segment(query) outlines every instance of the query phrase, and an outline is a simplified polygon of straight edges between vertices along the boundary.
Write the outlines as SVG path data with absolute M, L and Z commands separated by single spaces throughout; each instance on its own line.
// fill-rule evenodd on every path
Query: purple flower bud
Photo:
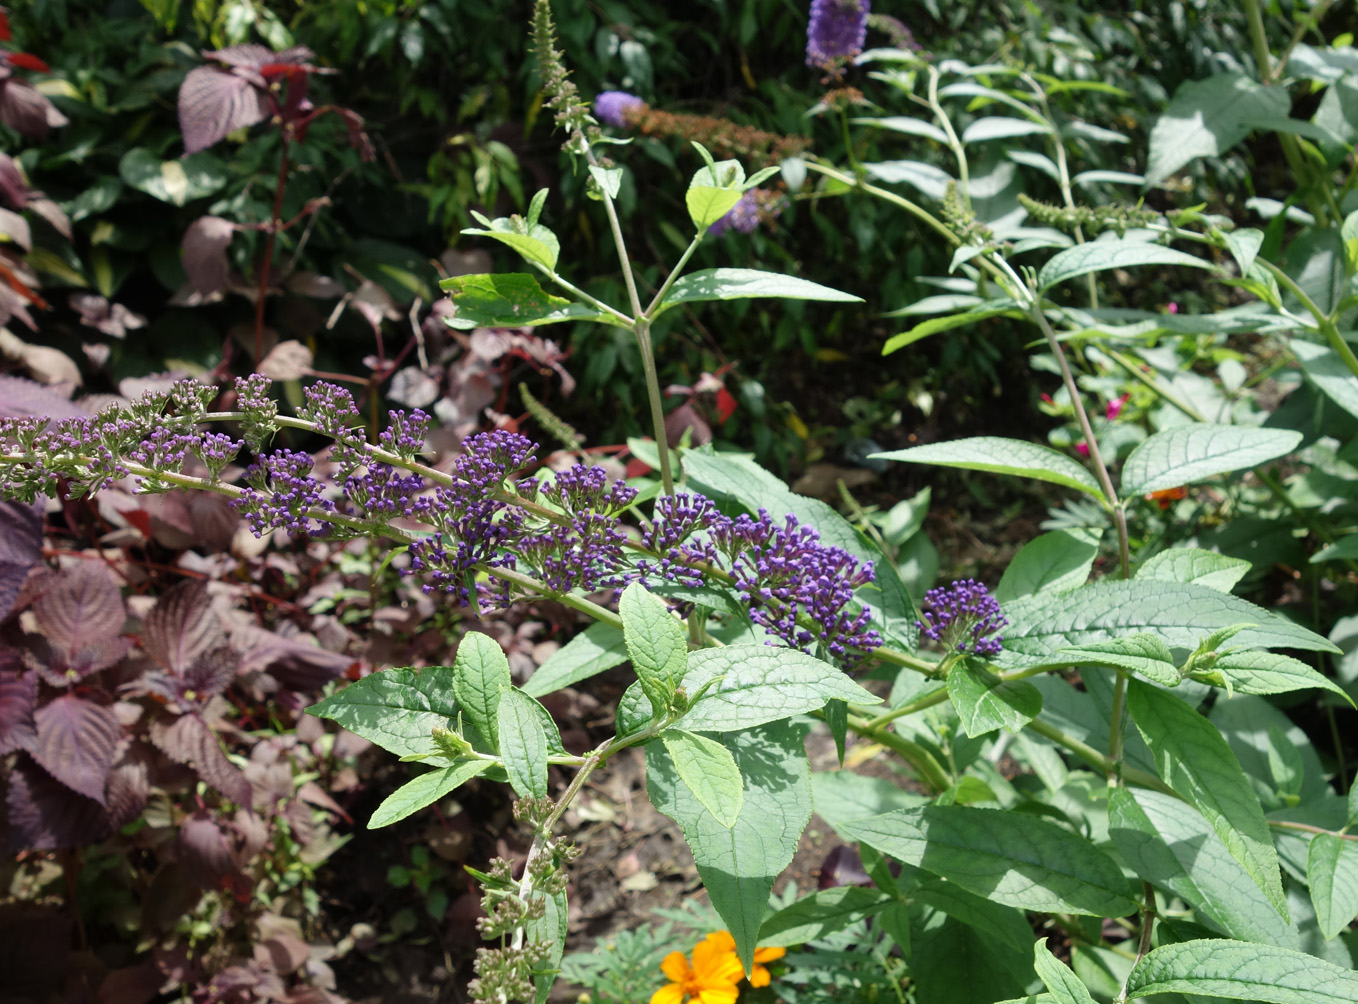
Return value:
M 634 95 L 619 91 L 605 91 L 597 95 L 595 103 L 595 116 L 603 123 L 619 128 L 627 128 L 634 124 L 647 107 L 646 102 Z
M 1002 614 L 1000 605 L 983 584 L 971 579 L 953 581 L 950 585 L 929 590 L 924 597 L 925 619 L 916 623 L 923 637 L 939 644 L 948 652 L 967 653 L 989 657 L 997 656 L 1003 649 L 1003 636 L 995 633 L 1010 623 Z
M 870 12 L 869 0 L 813 0 L 808 27 L 807 65 L 824 70 L 834 70 L 860 53 L 865 42 L 868 16 Z

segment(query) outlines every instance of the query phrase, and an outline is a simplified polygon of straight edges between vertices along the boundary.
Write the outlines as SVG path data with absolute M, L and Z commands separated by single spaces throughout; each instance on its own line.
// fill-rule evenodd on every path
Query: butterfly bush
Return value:
M 131 476 L 143 492 L 195 487 L 223 491 L 257 537 L 281 531 L 296 537 L 338 539 L 384 534 L 407 543 L 409 560 L 403 573 L 423 577 L 423 589 L 463 605 L 503 606 L 524 595 L 615 592 L 632 582 L 729 588 L 742 600 L 752 620 L 778 642 L 854 665 L 883 642 L 853 594 L 875 577 L 872 565 L 822 541 L 817 531 L 790 515 L 778 520 L 765 511 L 731 517 L 700 494 L 661 496 L 639 530 L 624 524 L 638 491 L 608 476 L 602 467 L 577 464 L 548 477 L 529 474 L 537 464 L 537 443 L 504 429 L 470 437 L 447 475 L 419 463 L 431 419 L 422 412 L 395 411 L 375 446 L 362 439 L 360 414 L 348 390 L 322 382 L 306 389 L 298 419 L 279 419 L 268 379 L 254 374 L 235 383 L 236 412 L 212 417 L 237 421 L 245 440 L 199 429 L 217 392 L 190 380 L 96 415 L 53 422 L 29 418 L 0 420 L 0 496 L 32 499 L 39 495 L 79 495 Z M 321 433 L 334 440 L 323 465 L 307 452 L 265 445 L 283 424 Z M 227 467 L 245 450 L 254 453 L 238 488 L 221 482 Z
M 870 6 L 868 0 L 813 0 L 810 11 L 806 57 L 807 65 L 829 71 L 835 70 L 861 52 L 865 43 Z
M 947 651 L 989 657 L 999 655 L 1003 648 L 1003 636 L 997 633 L 1010 622 L 1002 614 L 1000 605 L 984 585 L 972 579 L 963 579 L 929 590 L 924 596 L 925 619 L 916 623 L 922 637 L 939 644 Z

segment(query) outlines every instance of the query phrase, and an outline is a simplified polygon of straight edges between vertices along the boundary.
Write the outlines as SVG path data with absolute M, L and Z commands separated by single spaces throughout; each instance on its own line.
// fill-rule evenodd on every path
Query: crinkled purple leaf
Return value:
M 36 743 L 31 752 L 35 759 L 53 778 L 75 791 L 105 806 L 107 781 L 121 735 L 121 726 L 112 711 L 72 693 L 67 693 L 50 701 L 35 710 Z
M 231 852 L 230 843 L 225 833 L 208 814 L 200 810 L 183 822 L 179 830 L 177 845 L 180 862 L 192 880 L 205 889 L 218 890 L 239 870 Z
M 215 216 L 204 216 L 194 221 L 187 229 L 182 241 L 182 264 L 190 283 L 199 293 L 206 294 L 214 293 L 226 287 L 229 273 L 229 266 L 226 251 L 237 228 L 231 221 Z
M 16 501 L 0 501 L 0 621 L 8 615 L 22 585 L 41 556 L 42 528 L 42 511 L 40 507 Z
M 150 772 L 149 749 L 142 743 L 130 743 L 109 773 L 106 795 L 106 801 L 111 825 L 116 829 L 137 818 L 145 808 L 150 795 Z
M 178 103 L 180 127 L 186 154 L 192 154 L 212 146 L 233 131 L 253 125 L 266 117 L 268 108 L 266 96 L 250 80 L 217 66 L 197 67 L 187 74 L 179 92 Z M 259 48 L 263 46 L 239 46 L 234 49 Z
M 40 142 L 46 138 L 48 129 L 65 125 L 69 121 L 31 84 L 14 76 L 0 81 L 0 121 L 29 139 Z
M 54 850 L 88 845 L 103 839 L 110 831 L 107 815 L 99 803 L 75 792 L 57 781 L 22 754 L 8 777 L 7 801 L 10 849 L 14 851 L 29 849 Z
M 200 656 L 221 644 L 224 638 L 219 615 L 212 605 L 208 595 L 208 583 L 204 580 L 191 579 L 180 582 L 160 596 L 145 619 L 141 643 L 149 655 L 168 670 L 182 676 Z
M 259 628 L 247 628 L 236 631 L 233 639 L 238 646 L 246 649 L 239 669 L 241 673 L 260 671 L 267 672 L 289 689 L 305 692 L 316 690 L 348 669 L 356 661 L 347 656 L 322 649 L 311 643 L 287 638 Z
M 250 806 L 252 797 L 251 786 L 244 774 L 228 760 L 217 739 L 201 717 L 195 714 L 184 714 L 169 724 L 154 722 L 150 733 L 152 742 L 175 761 L 192 766 L 204 782 L 238 805 Z
M 22 665 L 16 653 L 8 649 L 0 649 L 0 756 L 19 750 L 31 751 L 35 748 L 37 737 L 34 715 L 37 690 L 37 675 L 31 672 L 21 674 Z
M 73 656 L 85 649 L 97 649 L 121 634 L 126 616 L 122 596 L 107 567 L 95 561 L 85 561 L 59 572 L 55 584 L 34 604 L 34 612 L 40 626 L 54 647 Z
M 0 153 L 0 198 L 15 210 L 22 209 L 27 203 L 30 191 L 15 161 L 7 154 Z

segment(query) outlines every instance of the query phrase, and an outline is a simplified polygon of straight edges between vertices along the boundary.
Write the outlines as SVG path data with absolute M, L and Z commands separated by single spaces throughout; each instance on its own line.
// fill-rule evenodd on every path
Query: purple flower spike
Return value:
M 807 65 L 825 70 L 834 70 L 842 63 L 852 59 L 861 51 L 865 42 L 868 16 L 870 12 L 869 0 L 813 0 L 808 28 Z
M 928 591 L 924 598 L 927 620 L 916 623 L 924 638 L 941 644 L 946 651 L 992 657 L 999 654 L 1003 647 L 1003 636 L 995 633 L 1010 623 L 1002 614 L 1000 606 L 984 585 L 972 579 L 964 579 Z
M 646 107 L 646 102 L 634 95 L 619 91 L 605 91 L 597 95 L 595 103 L 595 115 L 603 123 L 619 128 L 627 128 L 634 124 Z

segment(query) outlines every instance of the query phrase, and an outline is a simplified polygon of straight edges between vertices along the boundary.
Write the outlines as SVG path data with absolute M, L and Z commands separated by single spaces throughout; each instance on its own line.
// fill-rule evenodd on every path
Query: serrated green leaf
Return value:
M 1278 694 L 1302 689 L 1317 688 L 1327 690 L 1349 700 L 1348 696 L 1343 689 L 1316 670 L 1299 660 L 1282 654 L 1264 651 L 1236 650 L 1221 654 L 1210 668 L 1209 673 L 1220 673 L 1230 684 L 1230 688 L 1237 693 L 1260 695 Z M 1203 682 L 1217 682 L 1203 677 Z
M 979 1004 L 995 1000 L 1040 983 L 1033 977 L 1031 935 L 1021 949 L 990 940 L 984 933 L 949 916 L 926 913 L 913 924 L 909 970 L 914 1000 L 931 1004 Z
M 717 732 L 735 730 L 776 721 L 822 708 L 832 698 L 859 705 L 881 704 L 883 700 L 860 687 L 835 667 L 799 651 L 759 645 L 699 650 L 688 655 L 688 671 L 682 683 L 690 697 L 706 689 L 705 693 L 677 723 L 692 731 Z
M 1222 155 L 1246 137 L 1251 129 L 1247 121 L 1287 116 L 1291 101 L 1285 89 L 1277 86 L 1264 87 L 1241 72 L 1227 72 L 1202 80 L 1186 82 L 1179 87 L 1165 112 L 1152 128 L 1146 175 L 1147 185 L 1157 185 L 1196 158 Z
M 794 276 L 743 268 L 714 268 L 693 272 L 676 281 L 653 316 L 657 316 L 680 303 L 748 298 L 774 298 L 837 302 L 863 302 L 860 297 Z
M 688 643 L 687 632 L 679 620 L 670 613 L 666 603 L 648 592 L 641 583 L 633 583 L 625 589 L 619 602 L 619 613 L 623 621 L 625 643 L 635 672 L 657 718 L 669 710 L 674 693 L 688 670 Z
M 1145 633 L 1139 633 L 1109 640 L 1060 650 L 1057 655 L 1063 660 L 1069 660 L 1069 665 L 1077 667 L 1099 667 L 1118 668 L 1138 673 L 1154 682 L 1167 686 L 1175 686 L 1182 682 L 1171 651 L 1158 636 Z
M 1122 495 L 1129 497 L 1194 483 L 1231 471 L 1248 469 L 1291 452 L 1300 444 L 1303 434 L 1290 430 L 1196 423 L 1171 428 L 1152 435 L 1135 448 L 1124 464 L 1121 477 Z
M 953 667 L 947 678 L 948 693 L 967 735 L 974 738 L 1002 728 L 1011 733 L 1016 733 L 1041 712 L 1042 697 L 1033 685 L 1024 681 L 1003 681 L 978 660 L 965 659 Z
M 1101 240 L 1077 245 L 1059 252 L 1046 262 L 1039 272 L 1037 281 L 1040 292 L 1071 279 L 1096 272 L 1150 265 L 1169 265 L 1210 269 L 1215 268 L 1211 262 L 1179 250 L 1141 240 L 1124 238 L 1116 240 Z
M 733 755 L 724 745 L 708 737 L 674 728 L 663 731 L 659 736 L 680 778 L 694 796 L 723 827 L 734 827 L 744 803 L 743 781 Z
M 369 829 L 376 829 L 390 825 L 436 802 L 465 782 L 479 775 L 493 765 L 485 760 L 474 760 L 438 769 L 422 774 L 403 785 L 385 799 L 374 812 L 367 825 Z
M 1041 535 L 1023 546 L 1010 562 L 993 593 L 996 600 L 1003 603 L 1020 597 L 1048 591 L 1056 593 L 1079 587 L 1087 581 L 1102 537 L 1102 530 L 1081 528 L 1073 530 L 1058 530 Z
M 1135 911 L 1136 903 L 1126 894 L 1127 885 L 1117 864 L 1085 839 L 1057 825 L 1038 818 L 999 810 L 951 806 L 933 806 L 901 810 L 842 824 L 843 832 L 905 863 L 925 869 L 995 903 L 1033 911 L 1120 917 Z
M 801 944 L 829 936 L 878 913 L 897 900 L 876 889 L 854 886 L 840 886 L 817 891 L 774 913 L 764 920 L 759 933 L 759 944 L 782 947 Z
M 1048 939 L 1044 937 L 1034 944 L 1034 960 L 1035 970 L 1058 1004 L 1094 1004 L 1093 998 L 1084 984 L 1067 965 L 1055 958 L 1047 948 Z
M 629 659 L 622 631 L 608 624 L 597 623 L 592 625 L 550 656 L 534 672 L 522 689 L 530 696 L 537 698 L 578 683 L 625 662 Z
M 1062 648 L 1080 647 L 1137 632 L 1155 633 L 1169 646 L 1194 650 L 1205 631 L 1242 623 L 1259 624 L 1236 635 L 1235 642 L 1244 648 L 1295 648 L 1319 651 L 1338 651 L 1333 643 L 1286 618 L 1206 586 L 1155 581 L 1103 579 L 1062 594 L 1039 594 L 1008 602 L 1003 610 L 1012 623 L 1004 630 L 1005 649 L 995 661 L 1006 670 L 1047 664 Z
M 1160 993 L 1179 993 L 1280 1004 L 1349 1004 L 1358 999 L 1358 973 L 1302 952 L 1245 942 L 1222 940 L 1196 940 L 1163 946 L 1151 951 L 1134 967 L 1128 981 L 1128 998 L 1137 998 Z
M 507 658 L 497 642 L 486 635 L 470 631 L 459 643 L 453 666 L 453 691 L 463 715 L 489 741 L 491 751 L 499 750 L 498 709 L 503 689 L 512 687 L 511 673 Z
M 683 784 L 661 745 L 652 743 L 646 747 L 647 787 L 653 805 L 680 824 L 711 902 L 736 941 L 738 953 L 747 972 L 752 971 L 752 959 L 773 882 L 792 859 L 812 811 L 809 770 L 804 747 L 804 730 L 785 721 L 724 737 L 745 783 L 744 804 L 733 828 L 723 827 Z
M 422 671 L 405 668 L 396 668 L 379 671 L 352 683 L 332 696 L 308 707 L 308 713 L 331 720 L 399 757 L 425 755 L 435 751 L 431 729 L 455 727 L 458 708 L 452 696 L 451 670 L 447 667 L 431 667 Z
M 1151 751 L 1161 778 L 1181 795 L 1187 798 L 1205 817 L 1231 853 L 1238 860 L 1281 917 L 1288 918 L 1277 857 L 1265 816 L 1251 785 L 1233 752 L 1217 728 L 1178 698 L 1133 679 L 1127 690 L 1127 705 L 1134 722 Z
M 516 688 L 508 687 L 503 690 L 498 709 L 498 728 L 501 739 L 500 754 L 511 785 L 520 797 L 548 797 L 548 736 L 540 715 L 536 709 L 541 707 L 535 700 Z
M 589 321 L 611 324 L 622 323 L 618 317 L 546 292 L 533 275 L 525 273 L 500 273 L 456 276 L 441 280 L 440 287 L 450 294 L 456 311 L 448 323 L 455 328 L 466 330 L 478 327 L 523 327 L 574 321 Z
M 836 830 L 846 821 L 874 816 L 893 809 L 918 806 L 928 801 L 924 796 L 905 790 L 889 779 L 872 777 L 842 769 L 811 774 L 812 791 L 817 814 Z
M 1283 920 L 1227 848 L 1205 817 L 1191 805 L 1155 791 L 1119 787 L 1109 791 L 1109 834 L 1123 859 L 1138 877 L 1181 898 L 1196 908 L 1205 922 L 1230 937 L 1285 947 L 1300 947 L 1296 932 Z
M 997 437 L 975 437 L 875 454 L 868 459 L 892 460 L 958 468 L 1030 478 L 1079 490 L 1101 500 L 1104 496 L 1094 476 L 1072 459 L 1046 446 Z
M 685 196 L 686 206 L 691 218 L 699 233 L 704 232 L 734 207 L 742 197 L 745 178 L 743 167 L 736 160 L 727 160 L 701 168 L 694 175 Z
M 1142 580 L 1200 584 L 1228 594 L 1252 567 L 1249 561 L 1197 548 L 1180 547 L 1165 550 L 1151 557 L 1136 571 L 1135 577 Z
M 1307 862 L 1307 880 L 1321 933 L 1327 940 L 1332 939 L 1347 928 L 1358 914 L 1358 843 L 1337 834 L 1325 833 L 1314 836 L 1309 844 Z
M 615 731 L 618 736 L 630 735 L 647 725 L 653 720 L 653 712 L 649 700 L 645 695 L 638 681 L 631 684 L 620 698 L 615 716 Z

